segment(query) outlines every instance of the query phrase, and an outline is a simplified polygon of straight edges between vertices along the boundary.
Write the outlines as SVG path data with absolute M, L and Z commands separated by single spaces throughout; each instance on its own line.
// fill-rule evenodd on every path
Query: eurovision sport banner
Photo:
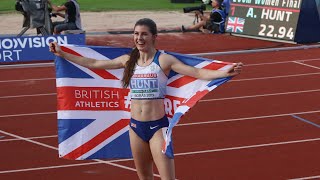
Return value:
M 129 89 L 122 88 L 121 82 L 123 69 L 111 70 L 106 70 L 88 69 L 59 57 L 55 60 L 56 66 L 56 71 L 58 126 L 59 156 L 61 158 L 78 160 L 89 159 L 128 158 L 132 157 L 129 141 L 130 102 Z M 173 127 L 179 122 L 180 118 L 204 96 L 211 91 L 220 85 L 228 81 L 231 77 L 225 78 L 221 78 L 210 81 L 200 80 L 171 71 L 168 78 L 167 87 L 167 94 L 164 100 L 164 107 L 170 123 L 165 136 L 166 141 L 162 150 L 169 158 L 174 158 L 171 135 Z M 109 60 L 130 52 L 130 48 L 119 48 L 92 46 L 68 46 L 61 46 L 63 51 L 71 53 L 78 56 L 88 57 L 103 60 Z M 224 62 L 174 53 L 161 51 L 165 53 L 171 54 L 184 63 L 194 67 L 217 70 L 222 70 L 230 67 L 231 63 Z
M 71 35 L 48 36 L 36 36 L 14 37 L 0 37 L 0 63 L 7 63 L 24 62 L 29 61 L 50 60 L 54 60 L 55 56 L 49 51 L 49 44 L 54 41 L 60 44 L 72 44 L 85 45 L 85 34 L 79 34 L 75 35 L 69 34 Z

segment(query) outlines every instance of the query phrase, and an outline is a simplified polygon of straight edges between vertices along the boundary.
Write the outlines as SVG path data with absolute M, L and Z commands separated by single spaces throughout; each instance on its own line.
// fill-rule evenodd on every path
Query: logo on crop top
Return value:
M 135 74 L 131 79 L 130 83 L 131 95 L 134 98 L 153 98 L 158 96 L 159 94 L 159 81 L 157 78 L 157 74 Z
M 157 78 L 157 74 L 153 73 L 149 73 L 147 74 L 135 74 L 131 77 L 134 78 Z

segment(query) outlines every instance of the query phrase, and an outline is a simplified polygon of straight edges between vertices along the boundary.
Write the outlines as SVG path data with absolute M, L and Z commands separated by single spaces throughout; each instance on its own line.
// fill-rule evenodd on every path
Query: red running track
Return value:
M 174 130 L 173 136 L 175 149 L 176 177 L 180 179 L 214 179 L 221 180 L 291 179 L 303 177 L 307 179 L 315 179 L 320 178 L 319 154 L 320 150 L 320 106 L 319 102 L 320 92 L 320 62 L 319 49 L 303 50 L 217 56 L 208 58 L 234 62 L 241 61 L 246 64 L 243 74 L 209 94 L 187 113 Z M 43 67 L 40 68 L 2 69 L 0 79 L 0 146 L 1 152 L 0 179 L 120 179 L 138 179 L 131 159 L 104 163 L 92 161 L 74 161 L 59 159 L 57 151 L 56 103 L 54 71 L 54 67 Z M 159 36 L 158 48 L 185 53 L 196 53 L 289 46 L 285 44 L 233 37 L 227 35 L 215 36 L 191 33 L 184 34 L 168 34 Z M 88 44 L 99 45 L 131 46 L 130 35 L 109 36 L 99 37 L 88 37 Z M 173 38 L 180 40 L 172 42 Z M 212 42 L 207 40 L 212 37 Z

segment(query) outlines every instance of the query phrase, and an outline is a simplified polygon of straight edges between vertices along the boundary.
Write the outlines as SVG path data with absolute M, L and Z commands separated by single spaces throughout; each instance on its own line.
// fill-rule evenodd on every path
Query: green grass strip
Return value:
M 171 3 L 171 0 L 78 0 L 80 7 L 81 11 L 91 11 L 95 12 L 104 11 L 142 11 L 140 10 L 147 11 L 166 11 L 170 10 L 175 11 L 182 11 L 182 8 L 186 7 L 190 7 L 197 6 L 201 4 L 201 0 L 195 0 L 195 3 Z M 8 13 L 15 12 L 14 4 L 15 6 L 15 0 L 0 0 L 0 13 Z M 60 5 L 67 1 L 65 0 L 51 0 L 52 3 L 56 5 Z

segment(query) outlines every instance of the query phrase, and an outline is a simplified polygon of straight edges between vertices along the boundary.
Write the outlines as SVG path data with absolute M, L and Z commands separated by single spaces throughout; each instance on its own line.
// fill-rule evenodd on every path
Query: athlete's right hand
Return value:
M 61 56 L 62 52 L 62 51 L 60 47 L 57 42 L 51 42 L 49 45 L 49 51 L 53 53 L 57 56 Z

